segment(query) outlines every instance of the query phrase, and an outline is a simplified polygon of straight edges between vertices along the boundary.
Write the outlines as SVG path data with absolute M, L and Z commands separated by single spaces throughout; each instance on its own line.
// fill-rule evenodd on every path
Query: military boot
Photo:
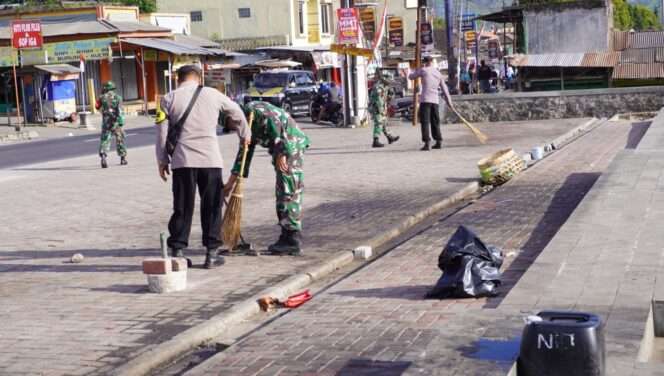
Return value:
M 436 141 L 436 142 L 432 148 L 433 149 L 442 149 L 442 141 Z
M 279 241 L 268 248 L 268 252 L 279 255 L 290 255 L 297 256 L 301 254 L 301 235 L 299 231 L 295 230 L 282 230 L 285 231 L 285 236 L 279 239 Z
M 221 255 L 220 257 L 218 249 L 214 248 L 215 249 L 208 249 L 206 254 L 206 258 L 203 267 L 206 269 L 212 269 L 225 263 L 225 259 Z
M 387 135 L 388 143 L 391 144 L 397 142 L 400 138 L 400 136 Z
M 427 151 L 431 150 L 430 144 L 429 142 L 425 142 L 424 146 L 419 150 L 423 151 Z
M 372 147 L 375 148 L 381 148 L 385 146 L 385 145 L 380 142 L 378 137 L 375 137 L 373 141 Z
M 120 164 L 123 165 L 127 165 L 128 163 L 128 162 L 125 156 L 122 156 L 121 159 Z
M 106 158 L 106 154 L 102 154 L 101 157 L 101 168 L 108 168 L 108 166 Z
M 182 249 L 175 249 L 171 248 L 171 257 L 176 258 L 185 258 L 187 262 L 188 268 L 190 268 L 193 266 L 193 262 L 190 258 L 186 258 Z

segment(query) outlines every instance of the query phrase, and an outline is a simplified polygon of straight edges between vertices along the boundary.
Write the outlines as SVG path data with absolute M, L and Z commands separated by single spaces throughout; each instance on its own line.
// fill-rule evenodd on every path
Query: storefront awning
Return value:
M 171 39 L 159 38 L 122 38 L 121 42 L 153 49 L 178 55 L 202 55 L 207 56 L 222 55 L 224 51 L 220 50 L 208 49 L 182 43 Z
M 498 12 L 479 16 L 474 19 L 497 23 L 518 23 L 523 22 L 523 13 L 522 9 L 518 8 L 507 8 Z
M 77 74 L 81 72 L 79 68 L 68 64 L 54 64 L 52 65 L 35 65 L 36 69 L 44 71 L 48 73 L 58 75 L 62 75 Z

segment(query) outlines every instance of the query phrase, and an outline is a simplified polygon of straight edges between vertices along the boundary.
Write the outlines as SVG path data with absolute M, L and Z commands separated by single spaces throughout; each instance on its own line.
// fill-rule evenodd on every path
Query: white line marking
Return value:
M 86 143 L 92 142 L 96 142 L 99 140 L 95 139 L 90 139 L 82 141 Z

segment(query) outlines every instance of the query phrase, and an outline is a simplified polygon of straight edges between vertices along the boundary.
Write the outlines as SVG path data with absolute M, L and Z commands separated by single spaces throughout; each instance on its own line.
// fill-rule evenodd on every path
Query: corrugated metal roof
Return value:
M 96 21 L 81 21 L 73 23 L 67 23 L 45 24 L 42 25 L 42 33 L 43 37 L 67 36 L 72 35 L 95 34 L 112 34 L 116 33 L 116 30 L 102 22 L 94 20 Z M 10 39 L 10 34 L 9 27 L 8 26 L 0 28 L 0 39 Z
M 160 32 L 169 33 L 172 31 L 170 29 L 142 22 L 135 22 L 117 21 L 103 20 L 101 21 L 109 25 L 113 28 L 120 32 L 126 33 L 143 32 Z
M 219 49 L 222 47 L 219 43 L 199 37 L 190 35 L 175 34 L 174 36 L 176 41 L 180 43 L 186 43 L 184 44 L 194 45 L 198 47 L 207 48 Z
M 613 50 L 616 51 L 621 51 L 627 48 L 627 43 L 628 35 L 629 33 L 624 31 L 614 30 L 613 35 L 612 41 L 613 45 Z
M 54 64 L 50 65 L 35 65 L 35 68 L 49 73 L 57 75 L 70 74 L 80 73 L 81 72 L 79 68 L 68 64 Z
M 195 46 L 179 43 L 175 40 L 160 38 L 122 38 L 121 41 L 127 43 L 135 45 L 154 49 L 179 55 L 216 55 L 213 51 Z
M 592 52 L 590 53 L 586 53 L 581 63 L 581 67 L 604 67 L 608 68 L 613 67 L 617 64 L 620 58 L 621 52 Z
M 655 63 L 656 48 L 642 48 L 636 49 L 632 48 L 628 48 L 621 52 L 620 63 L 624 64 L 631 63 L 642 64 Z
M 555 54 L 534 54 L 526 55 L 525 57 L 514 62 L 514 66 L 541 67 L 577 67 L 581 66 L 585 53 L 557 53 Z
M 655 31 L 653 32 L 637 32 L 629 33 L 628 38 L 627 44 L 626 48 L 641 48 L 660 47 L 664 47 L 664 31 Z
M 652 63 L 650 64 L 621 64 L 614 67 L 613 75 L 613 79 L 645 79 L 664 78 L 664 64 L 660 63 Z

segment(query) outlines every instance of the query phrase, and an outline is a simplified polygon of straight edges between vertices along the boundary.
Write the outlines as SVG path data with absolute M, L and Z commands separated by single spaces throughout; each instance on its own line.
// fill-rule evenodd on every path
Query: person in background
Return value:
M 162 99 L 157 121 L 156 156 L 160 178 L 166 183 L 170 165 L 172 172 L 173 212 L 168 225 L 170 235 L 167 241 L 172 257 L 184 257 L 184 250 L 188 246 L 197 189 L 200 197 L 200 211 L 202 231 L 202 242 L 207 251 L 203 268 L 210 269 L 225 262 L 218 254 L 218 249 L 222 243 L 220 236 L 222 203 L 222 172 L 223 162 L 217 135 L 217 128 L 220 112 L 227 120 L 226 126 L 237 131 L 239 139 L 247 145 L 251 139 L 251 132 L 240 106 L 225 95 L 213 88 L 201 86 L 202 69 L 194 65 L 187 65 L 177 69 L 178 88 L 165 95 Z M 179 134 L 172 132 L 172 128 L 179 123 L 188 112 Z M 177 137 L 168 137 L 174 133 Z
M 122 99 L 115 91 L 116 87 L 112 81 L 109 81 L 104 84 L 102 91 L 102 96 L 96 101 L 95 108 L 102 111 L 102 130 L 100 142 L 99 153 L 101 160 L 101 168 L 108 168 L 107 159 L 107 154 L 110 150 L 111 139 L 115 137 L 116 146 L 116 150 L 121 159 L 120 164 L 124 166 L 128 164 L 126 157 L 127 153 L 125 142 L 125 135 L 123 130 L 124 120 L 121 109 Z
M 464 94 L 471 94 L 471 89 L 472 81 L 471 76 L 468 72 L 465 67 L 461 67 L 460 76 L 460 85 L 461 93 Z
M 446 104 L 452 107 L 452 101 L 446 84 L 442 75 L 438 69 L 432 66 L 432 58 L 426 55 L 423 59 L 424 67 L 415 70 L 408 77 L 412 80 L 421 78 L 421 87 L 419 117 L 420 118 L 422 139 L 424 145 L 420 150 L 427 151 L 431 150 L 430 143 L 432 134 L 435 141 L 433 149 L 441 149 L 443 140 L 440 128 L 439 101 L 439 89 L 442 90 Z M 442 110 L 444 118 L 445 110 L 445 106 Z
M 386 138 L 389 144 L 391 144 L 399 140 L 400 136 L 394 136 L 390 134 L 386 127 L 388 105 L 391 100 L 390 90 L 387 81 L 380 70 L 377 69 L 375 81 L 369 93 L 369 111 L 372 117 L 373 123 L 373 148 L 381 148 L 386 146 L 379 141 L 382 133 Z
M 480 93 L 489 93 L 491 85 L 490 86 L 491 74 L 491 69 L 486 64 L 484 60 L 481 60 L 480 65 L 478 72 L 478 78 L 480 86 Z

